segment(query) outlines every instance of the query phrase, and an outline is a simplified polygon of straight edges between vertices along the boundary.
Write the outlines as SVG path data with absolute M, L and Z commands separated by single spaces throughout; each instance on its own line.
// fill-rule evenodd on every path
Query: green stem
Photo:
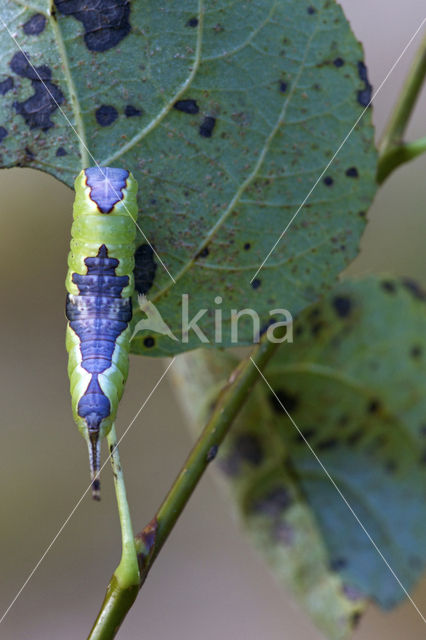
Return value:
M 261 371 L 280 345 L 268 341 L 264 335 L 260 343 L 256 346 L 248 357 L 240 363 L 232 373 L 218 397 L 213 410 L 199 438 L 194 446 L 180 472 L 159 509 L 155 517 L 137 537 L 141 548 L 139 554 L 141 570 L 141 582 L 143 583 L 156 558 L 211 460 L 215 457 L 218 448 L 228 431 L 233 421 L 246 401 L 252 388 L 259 378 L 259 374 L 251 359 L 256 363 Z M 284 333 L 276 329 L 274 334 L 278 337 Z
M 414 143 L 405 144 L 403 138 L 410 118 L 426 77 L 426 35 L 420 45 L 407 76 L 392 114 L 387 125 L 379 145 L 379 160 L 377 176 L 378 182 L 382 183 L 397 166 L 414 158 L 425 150 L 424 139 L 418 141 Z
M 385 180 L 397 167 L 410 161 L 422 154 L 426 152 L 426 136 L 413 142 L 400 144 L 396 145 L 388 150 L 383 157 L 379 158 L 379 162 L 377 174 L 377 180 L 381 185 Z
M 232 373 L 217 399 L 211 414 L 200 436 L 189 455 L 184 465 L 152 521 L 135 537 L 135 541 L 140 573 L 139 588 L 142 586 L 155 560 L 206 469 L 215 456 L 219 447 L 235 418 L 247 399 L 252 388 L 259 378 L 258 372 L 252 361 L 262 370 L 280 344 L 269 342 L 265 334 L 248 357 L 240 363 Z M 121 624 L 136 598 L 137 592 L 134 588 L 126 594 L 118 584 L 117 577 L 117 570 L 110 582 L 104 602 L 88 640 L 110 640 L 114 638 Z M 284 337 L 287 327 L 277 327 L 274 332 L 275 339 Z
M 119 456 L 115 427 L 114 424 L 107 437 L 113 474 L 120 521 L 122 540 L 122 553 L 120 562 L 114 573 L 108 586 L 106 595 L 100 612 L 89 636 L 89 640 L 110 640 L 114 638 L 126 614 L 136 599 L 140 583 L 140 577 L 138 559 L 126 492 L 123 474 Z

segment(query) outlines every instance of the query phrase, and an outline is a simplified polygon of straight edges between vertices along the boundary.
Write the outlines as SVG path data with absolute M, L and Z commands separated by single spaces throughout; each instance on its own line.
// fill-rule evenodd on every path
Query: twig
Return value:
M 400 165 L 411 160 L 426 150 L 426 139 L 423 138 L 415 142 L 405 143 L 403 139 L 407 126 L 426 77 L 426 35 L 422 41 L 414 59 L 386 128 L 379 146 L 379 159 L 377 177 L 379 184 L 383 183 L 393 170 Z

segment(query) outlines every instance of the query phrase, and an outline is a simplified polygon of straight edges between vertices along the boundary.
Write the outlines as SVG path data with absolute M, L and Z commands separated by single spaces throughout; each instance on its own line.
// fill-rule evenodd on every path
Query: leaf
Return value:
M 271 363 L 266 374 L 268 381 L 347 500 L 405 589 L 410 590 L 423 571 L 426 563 L 424 536 L 426 528 L 426 399 L 424 391 L 426 384 L 426 295 L 411 281 L 400 282 L 390 278 L 380 279 L 371 277 L 362 281 L 345 282 L 323 301 L 303 313 L 297 323 L 295 343 L 282 351 Z M 275 397 L 269 396 L 277 411 L 279 430 L 307 498 L 315 513 L 331 558 L 332 564 L 347 581 L 386 607 L 392 607 L 404 597 L 404 591 L 342 499 L 297 431 L 284 414 Z
M 329 555 L 315 519 L 291 470 L 285 445 L 276 427 L 276 416 L 269 403 L 263 387 L 260 383 L 254 390 L 249 401 L 235 421 L 229 434 L 221 446 L 217 463 L 227 481 L 226 485 L 237 508 L 238 514 L 257 549 L 263 554 L 279 582 L 289 589 L 327 637 L 333 640 L 342 640 L 350 635 L 366 604 L 360 592 L 346 583 L 336 571 L 330 568 Z M 176 359 L 174 373 L 178 396 L 188 416 L 190 424 L 197 432 L 225 380 L 236 364 L 236 359 L 225 353 L 203 351 L 186 354 Z
M 231 309 L 254 308 L 263 326 L 270 318 L 269 310 L 286 306 L 294 315 L 329 289 L 344 266 L 354 257 L 365 222 L 364 216 L 374 194 L 376 161 L 370 112 L 363 116 L 252 284 L 253 276 L 361 114 L 371 94 L 361 51 L 339 6 L 332 0 L 259 0 L 255 2 L 169 2 L 110 0 L 105 4 L 84 0 L 57 0 L 51 12 L 49 0 L 1 0 L 1 14 L 10 32 L 2 30 L 0 74 L 0 143 L 1 167 L 28 166 L 49 172 L 71 186 L 75 174 L 88 164 L 117 165 L 131 169 L 139 183 L 140 227 L 157 252 L 150 257 L 158 265 L 144 291 L 173 333 L 181 339 L 182 294 L 188 293 L 190 318 L 201 309 L 208 309 L 199 323 L 208 340 L 214 340 L 216 296 L 223 298 L 222 347 L 230 344 Z M 172 354 L 199 346 L 199 338 L 191 331 L 187 343 L 143 330 L 132 343 L 133 352 L 154 355 Z M 239 345 L 253 342 L 253 333 L 250 318 L 240 322 Z M 175 285 L 159 261 L 159 256 L 176 281 Z M 28 55 L 35 72 L 12 37 Z M 145 316 L 137 311 L 135 324 Z
M 278 579 L 289 588 L 326 635 L 334 640 L 347 637 L 365 606 L 365 597 L 371 597 L 385 607 L 392 607 L 402 599 L 405 593 L 283 410 L 283 404 L 406 589 L 410 590 L 424 569 L 426 557 L 423 541 L 426 523 L 426 450 L 425 445 L 426 417 L 426 295 L 411 281 L 372 277 L 343 283 L 319 303 L 306 310 L 295 323 L 295 344 L 284 343 L 264 373 L 276 396 L 261 379 L 220 450 L 218 460 L 239 513 L 255 545 L 267 559 Z M 230 354 L 199 351 L 179 357 L 175 365 L 178 371 L 177 390 L 191 424 L 200 427 L 236 361 Z

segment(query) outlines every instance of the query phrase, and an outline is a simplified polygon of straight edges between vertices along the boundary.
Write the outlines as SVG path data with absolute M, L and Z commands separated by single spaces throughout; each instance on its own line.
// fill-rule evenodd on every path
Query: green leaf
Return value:
M 345 282 L 323 301 L 303 313 L 297 323 L 295 343 L 282 350 L 270 365 L 266 374 L 269 383 L 347 500 L 405 589 L 410 590 L 421 574 L 426 564 L 424 537 L 426 525 L 426 396 L 426 296 L 413 282 L 371 278 L 361 281 Z M 345 579 L 385 607 L 392 607 L 405 596 L 404 591 L 342 499 L 294 426 L 287 418 L 274 397 L 269 396 L 277 411 L 277 425 L 305 494 L 318 520 L 332 563 Z
M 350 635 L 366 604 L 360 592 L 344 581 L 337 571 L 330 568 L 329 555 L 314 515 L 306 501 L 289 463 L 287 450 L 278 430 L 276 415 L 269 403 L 264 387 L 259 383 L 248 402 L 234 423 L 219 452 L 218 464 L 227 481 L 225 485 L 229 490 L 239 515 L 256 548 L 262 553 L 279 582 L 289 589 L 322 631 L 332 640 L 342 640 Z M 225 380 L 236 364 L 236 359 L 225 353 L 198 351 L 178 358 L 174 366 L 179 399 L 188 415 L 189 423 L 195 431 L 199 429 Z
M 360 49 L 339 6 L 332 0 L 260 0 L 256 2 L 197 2 L 111 1 L 109 12 L 89 10 L 87 2 L 57 0 L 52 14 L 49 1 L 1 0 L 1 14 L 11 33 L 1 32 L 0 95 L 0 150 L 2 167 L 28 166 L 47 171 L 70 185 L 78 171 L 89 164 L 116 165 L 131 169 L 139 182 L 140 226 L 176 281 L 175 285 L 158 260 L 153 283 L 147 282 L 148 295 L 174 334 L 181 338 L 181 295 L 189 294 L 189 316 L 208 308 L 199 325 L 210 342 L 214 339 L 214 297 L 223 297 L 223 346 L 230 345 L 230 310 L 250 307 L 258 311 L 262 325 L 270 319 L 269 310 L 286 306 L 294 315 L 325 292 L 356 252 L 365 221 L 364 214 L 374 194 L 376 161 L 370 112 L 363 116 L 326 172 L 327 182 L 320 181 L 252 285 L 251 279 L 361 114 L 370 92 Z M 172 354 L 199 346 L 198 337 L 191 331 L 188 344 L 158 335 L 146 342 L 147 330 L 136 335 L 132 351 L 154 355 Z M 240 322 L 239 344 L 253 342 L 252 321 Z M 49 91 L 25 60 L 12 35 L 29 57 Z M 145 316 L 137 311 L 135 323 Z
M 387 608 L 393 606 L 406 595 L 298 432 L 297 425 L 405 588 L 410 590 L 425 567 L 426 554 L 423 542 L 426 520 L 426 396 L 426 295 L 411 281 L 372 277 L 341 284 L 321 302 L 304 311 L 296 322 L 294 344 L 284 343 L 264 373 L 276 396 L 261 379 L 225 441 L 217 458 L 240 516 L 257 547 L 267 559 L 278 579 L 290 589 L 328 638 L 346 638 L 361 614 L 368 596 Z M 199 428 L 236 361 L 230 354 L 199 351 L 177 358 L 179 396 L 191 423 Z M 288 419 L 279 402 L 284 405 L 296 424 Z

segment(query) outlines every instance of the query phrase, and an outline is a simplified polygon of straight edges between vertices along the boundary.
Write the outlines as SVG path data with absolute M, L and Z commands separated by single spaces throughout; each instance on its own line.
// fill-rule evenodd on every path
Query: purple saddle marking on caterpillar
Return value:
M 121 298 L 122 291 L 129 283 L 129 276 L 116 276 L 115 270 L 119 263 L 117 259 L 109 257 L 107 247 L 103 244 L 99 249 L 97 256 L 86 258 L 87 274 L 82 275 L 73 273 L 72 280 L 79 288 L 79 296 L 67 296 L 66 315 L 71 327 L 80 339 L 81 367 L 91 374 L 91 379 L 85 392 L 78 403 L 78 415 L 86 420 L 89 430 L 94 431 L 98 430 L 103 419 L 110 415 L 110 402 L 103 392 L 99 384 L 98 375 L 110 367 L 117 339 L 127 327 L 132 315 L 132 307 L 131 298 Z
M 90 198 L 97 206 L 101 213 L 110 213 L 117 202 L 123 200 L 124 196 L 122 191 L 126 186 L 129 175 L 129 171 L 119 168 L 99 167 L 92 167 L 85 170 L 86 182 L 90 189 Z

